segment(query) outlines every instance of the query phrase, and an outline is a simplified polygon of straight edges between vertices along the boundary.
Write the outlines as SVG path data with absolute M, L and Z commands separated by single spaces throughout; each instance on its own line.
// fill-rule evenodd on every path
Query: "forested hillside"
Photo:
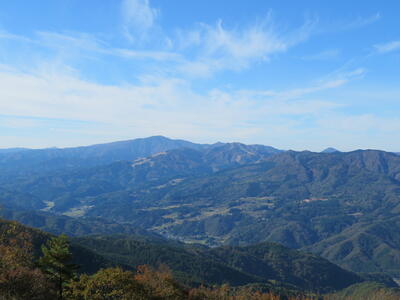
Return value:
M 256 297 L 255 290 L 289 295 L 305 295 L 314 293 L 330 292 L 349 287 L 356 283 L 366 282 L 372 278 L 346 271 L 324 259 L 271 243 L 267 243 L 246 247 L 223 247 L 211 249 L 201 246 L 190 246 L 170 241 L 160 240 L 156 241 L 138 237 L 116 236 L 96 236 L 71 239 L 70 250 L 55 245 L 67 245 L 67 240 L 62 236 L 57 238 L 39 230 L 27 227 L 15 222 L 0 220 L 0 292 L 0 296 L 17 295 L 14 299 L 26 299 L 27 295 L 33 299 L 50 299 L 48 293 L 56 292 L 59 287 L 53 285 L 50 273 L 46 273 L 47 264 L 52 263 L 46 261 L 46 249 L 53 251 L 71 251 L 62 268 L 73 267 L 77 275 L 64 279 L 63 290 L 66 299 L 82 299 L 76 296 L 88 288 L 94 293 L 102 293 L 106 291 L 95 286 L 87 285 L 92 280 L 107 280 L 100 284 L 107 285 L 116 280 L 137 280 L 151 286 L 143 290 L 137 284 L 134 293 L 137 297 L 143 292 L 146 296 L 137 299 L 168 299 L 168 290 L 173 289 L 176 299 L 213 299 L 213 293 L 238 293 L 243 299 Z M 384 277 L 376 277 L 382 288 L 389 289 L 396 284 Z M 110 287 L 109 292 L 123 293 L 122 298 L 131 292 L 118 285 Z M 159 293 L 159 298 L 152 298 L 149 293 Z M 158 282 L 165 281 L 162 286 L 152 286 Z M 224 283 L 236 288 L 223 287 Z M 198 294 L 204 294 L 199 298 L 193 296 Z M 137 268 L 137 275 L 132 273 Z M 218 284 L 222 288 L 214 288 Z M 18 290 L 13 290 L 17 284 Z M 48 290 L 42 290 L 46 285 Z M 197 288 L 201 283 L 203 287 Z
M 145 152 L 108 152 L 115 146 L 101 145 L 106 159 L 92 160 L 90 152 L 66 149 L 71 165 L 58 165 L 44 158 L 38 166 L 49 164 L 53 168 L 50 172 L 46 167 L 33 170 L 29 161 L 33 163 L 36 152 L 25 151 L 2 155 L 1 160 L 4 167 L 0 192 L 0 202 L 4 206 L 3 215 L 19 220 L 27 224 L 57 233 L 66 232 L 71 235 L 124 233 L 129 234 L 142 231 L 186 242 L 212 246 L 231 245 L 244 246 L 267 241 L 276 242 L 291 248 L 303 249 L 320 255 L 350 270 L 358 272 L 386 273 L 396 278 L 400 276 L 400 242 L 397 231 L 398 215 L 400 211 L 400 155 L 376 150 L 359 150 L 351 152 L 327 151 L 323 153 L 284 151 L 261 145 L 246 145 L 238 143 L 206 145 L 199 145 L 157 137 L 138 141 L 122 142 L 122 145 L 148 145 Z M 16 155 L 22 154 L 20 162 L 28 158 L 27 168 L 11 167 Z M 160 146 L 177 148 L 156 153 Z M 82 158 L 92 163 L 82 165 Z M 19 172 L 17 177 L 10 176 L 14 171 Z M 155 154 L 137 158 L 150 152 Z

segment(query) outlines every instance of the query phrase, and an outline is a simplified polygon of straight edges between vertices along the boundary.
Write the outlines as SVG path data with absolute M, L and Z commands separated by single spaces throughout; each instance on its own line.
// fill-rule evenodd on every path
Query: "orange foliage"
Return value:
M 33 251 L 32 238 L 28 233 L 21 230 L 19 225 L 13 222 L 1 229 L 0 234 L 0 295 L 14 299 L 45 299 L 42 297 L 51 297 L 51 284 L 48 283 L 43 273 L 38 269 L 34 267 L 32 252 Z
M 153 297 L 163 299 L 169 299 L 174 300 L 187 299 L 186 291 L 175 281 L 171 272 L 169 268 L 165 265 L 161 265 L 158 270 L 155 270 L 150 267 L 146 265 L 137 267 L 137 274 L 135 275 L 135 279 L 144 286 Z

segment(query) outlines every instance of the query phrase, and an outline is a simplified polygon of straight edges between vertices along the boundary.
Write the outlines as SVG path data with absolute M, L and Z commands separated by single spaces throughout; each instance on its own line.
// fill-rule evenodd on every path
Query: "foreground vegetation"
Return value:
M 98 257 L 90 260 L 88 252 L 74 250 L 77 255 L 84 257 L 83 261 L 88 261 L 92 264 L 99 263 L 98 271 L 86 273 L 81 271 L 89 269 L 84 266 L 79 270 L 77 265 L 72 263 L 72 256 L 68 238 L 64 235 L 57 237 L 52 237 L 38 230 L 28 228 L 17 223 L 2 221 L 0 225 L 0 300 L 20 300 L 24 299 L 41 300 L 65 299 L 66 300 L 145 299 L 164 300 L 168 299 L 197 300 L 204 299 L 227 300 L 240 300 L 317 299 L 331 300 L 344 299 L 351 299 L 390 300 L 399 299 L 400 294 L 398 290 L 376 283 L 365 282 L 353 285 L 335 294 L 325 295 L 312 294 L 261 283 L 234 287 L 226 284 L 218 285 L 203 285 L 191 286 L 178 281 L 169 268 L 163 264 L 156 268 L 144 265 L 128 270 L 123 267 L 110 267 Z
M 46 299 L 96 300 L 105 299 L 172 299 L 260 299 L 279 299 L 279 297 L 269 293 L 254 292 L 250 290 L 234 290 L 227 286 L 210 288 L 202 287 L 190 289 L 182 285 L 175 280 L 167 267 L 161 266 L 157 271 L 147 266 L 139 266 L 135 272 L 127 271 L 119 267 L 102 269 L 92 275 L 82 274 L 78 276 L 76 272 L 77 266 L 70 263 L 71 255 L 67 238 L 63 235 L 51 238 L 42 248 L 43 255 L 35 263 L 33 252 L 32 236 L 27 232 L 20 231 L 19 224 L 11 223 L 6 227 L 2 228 L 0 244 L 0 299 L 20 300 L 27 299 L 37 300 Z

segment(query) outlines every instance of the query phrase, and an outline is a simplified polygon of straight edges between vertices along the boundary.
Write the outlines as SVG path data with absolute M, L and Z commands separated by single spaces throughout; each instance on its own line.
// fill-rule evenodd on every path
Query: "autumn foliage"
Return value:
M 83 274 L 77 276 L 75 266 L 70 263 L 71 257 L 67 236 L 53 237 L 48 236 L 48 241 L 43 241 L 41 258 L 34 257 L 33 235 L 35 231 L 28 231 L 21 225 L 15 222 L 8 222 L 7 225 L 0 226 L 0 300 L 54 300 L 58 299 L 73 300 L 309 300 L 323 299 L 320 297 L 299 295 L 295 296 L 277 295 L 269 291 L 263 292 L 246 287 L 231 287 L 227 285 L 190 287 L 181 284 L 174 277 L 172 272 L 167 266 L 163 265 L 156 269 L 146 265 L 139 266 L 134 270 L 125 270 L 119 267 L 101 269 L 93 275 Z M 368 295 L 370 300 L 390 300 L 399 299 L 394 295 L 388 294 L 382 291 L 375 295 Z M 322 297 L 327 300 L 352 299 L 344 297 L 338 298 L 334 295 Z
M 54 296 L 52 284 L 47 279 L 40 269 L 35 266 L 33 256 L 33 251 L 32 238 L 30 234 L 21 230 L 19 224 L 12 222 L 8 227 L 1 228 L 0 235 L 0 296 L 4 299 L 33 299 L 50 299 Z

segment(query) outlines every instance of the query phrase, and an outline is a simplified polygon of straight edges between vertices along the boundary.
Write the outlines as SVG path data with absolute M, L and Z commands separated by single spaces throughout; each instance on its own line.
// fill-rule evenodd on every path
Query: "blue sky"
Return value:
M 400 1 L 242 1 L 126 0 L 122 1 L 74 0 L 0 1 L 0 147 L 66 147 L 158 135 L 206 143 L 235 141 L 271 145 L 281 149 L 310 150 L 317 151 L 332 146 L 344 151 L 369 148 L 400 151 L 400 23 Z

